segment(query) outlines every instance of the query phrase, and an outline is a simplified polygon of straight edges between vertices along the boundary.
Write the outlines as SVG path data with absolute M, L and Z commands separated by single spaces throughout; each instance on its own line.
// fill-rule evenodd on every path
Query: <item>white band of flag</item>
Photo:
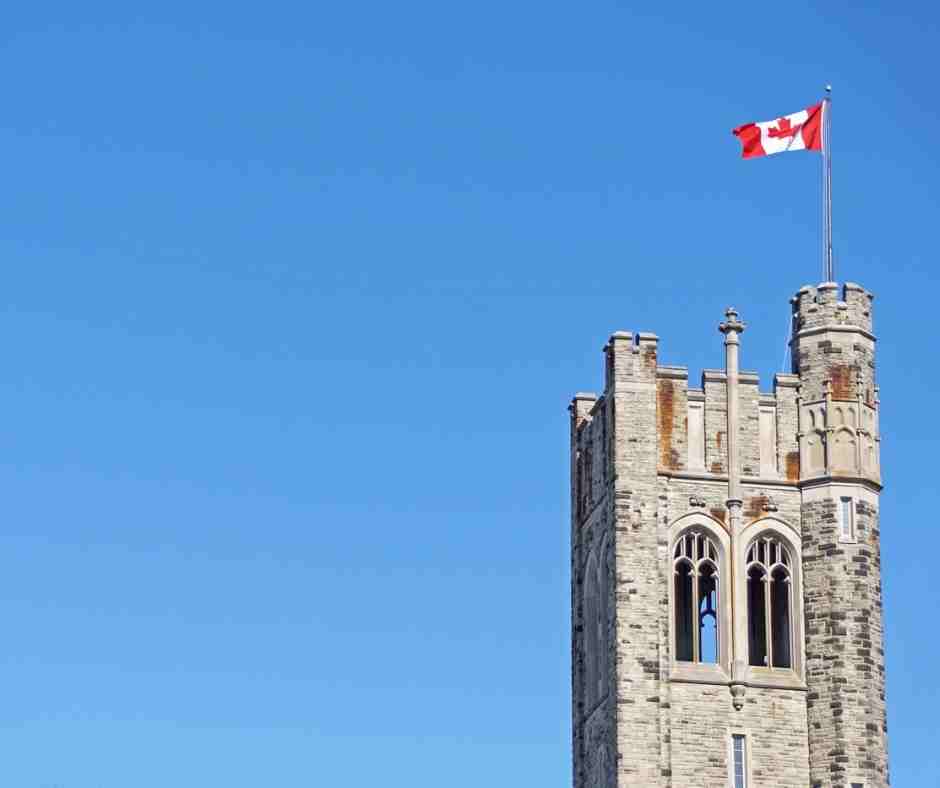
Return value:
M 821 127 L 822 104 L 820 103 L 801 111 L 769 121 L 745 124 L 733 130 L 733 134 L 738 137 L 742 144 L 742 158 L 749 158 L 796 150 L 822 150 Z

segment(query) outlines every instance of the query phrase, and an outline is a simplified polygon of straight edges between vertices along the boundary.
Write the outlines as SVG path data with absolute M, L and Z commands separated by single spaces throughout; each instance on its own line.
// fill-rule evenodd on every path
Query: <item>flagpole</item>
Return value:
M 832 249 L 831 194 L 831 142 L 830 138 L 831 126 L 831 85 L 826 85 L 826 95 L 822 103 L 822 116 L 821 121 L 822 143 L 823 179 L 823 207 L 824 281 L 834 281 L 834 271 Z

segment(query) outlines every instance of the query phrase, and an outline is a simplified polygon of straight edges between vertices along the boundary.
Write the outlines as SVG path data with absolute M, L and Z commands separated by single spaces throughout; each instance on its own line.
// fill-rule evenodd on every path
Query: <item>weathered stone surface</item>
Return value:
M 617 332 L 606 345 L 606 377 L 603 395 L 577 395 L 571 405 L 573 779 L 576 788 L 728 786 L 732 735 L 746 735 L 750 782 L 754 788 L 803 788 L 814 785 L 848 788 L 853 781 L 872 788 L 888 786 L 878 519 L 880 480 L 878 410 L 870 293 L 855 285 L 825 285 L 803 288 L 793 300 L 793 375 L 776 375 L 772 394 L 761 393 L 756 373 L 737 374 L 738 422 L 729 427 L 726 371 L 706 370 L 699 389 L 689 389 L 686 369 L 659 365 L 657 336 Z M 719 545 L 719 652 L 716 664 L 678 662 L 673 652 L 673 549 L 678 537 L 692 529 Z M 757 535 L 775 537 L 792 552 L 793 646 L 792 669 L 748 665 L 746 551 Z M 728 429 L 735 429 L 741 500 L 729 500 Z M 854 532 L 849 539 L 840 529 L 839 500 L 852 500 Z

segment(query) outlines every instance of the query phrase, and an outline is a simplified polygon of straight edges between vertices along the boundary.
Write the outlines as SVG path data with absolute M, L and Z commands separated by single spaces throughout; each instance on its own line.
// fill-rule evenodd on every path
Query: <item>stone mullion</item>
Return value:
M 772 589 L 772 580 L 770 571 L 765 568 L 765 573 L 762 581 L 765 587 L 764 601 L 765 613 L 765 648 L 767 664 L 767 668 L 772 668 L 774 663 L 773 656 L 773 629 L 771 597 Z M 765 545 L 765 550 L 769 549 L 769 545 Z
M 692 571 L 692 594 L 690 602 L 692 606 L 692 612 L 693 662 L 701 662 L 700 641 L 700 626 L 699 609 L 700 605 L 699 596 L 699 572 L 697 564 L 693 564 Z M 697 544 L 697 538 L 694 544 Z

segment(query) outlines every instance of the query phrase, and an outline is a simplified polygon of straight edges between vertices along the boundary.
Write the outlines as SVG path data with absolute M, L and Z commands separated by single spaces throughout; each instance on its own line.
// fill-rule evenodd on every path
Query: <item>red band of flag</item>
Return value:
M 822 102 L 804 110 L 770 121 L 745 124 L 734 129 L 733 134 L 738 137 L 742 144 L 742 158 L 751 158 L 795 150 L 822 150 L 821 130 Z

